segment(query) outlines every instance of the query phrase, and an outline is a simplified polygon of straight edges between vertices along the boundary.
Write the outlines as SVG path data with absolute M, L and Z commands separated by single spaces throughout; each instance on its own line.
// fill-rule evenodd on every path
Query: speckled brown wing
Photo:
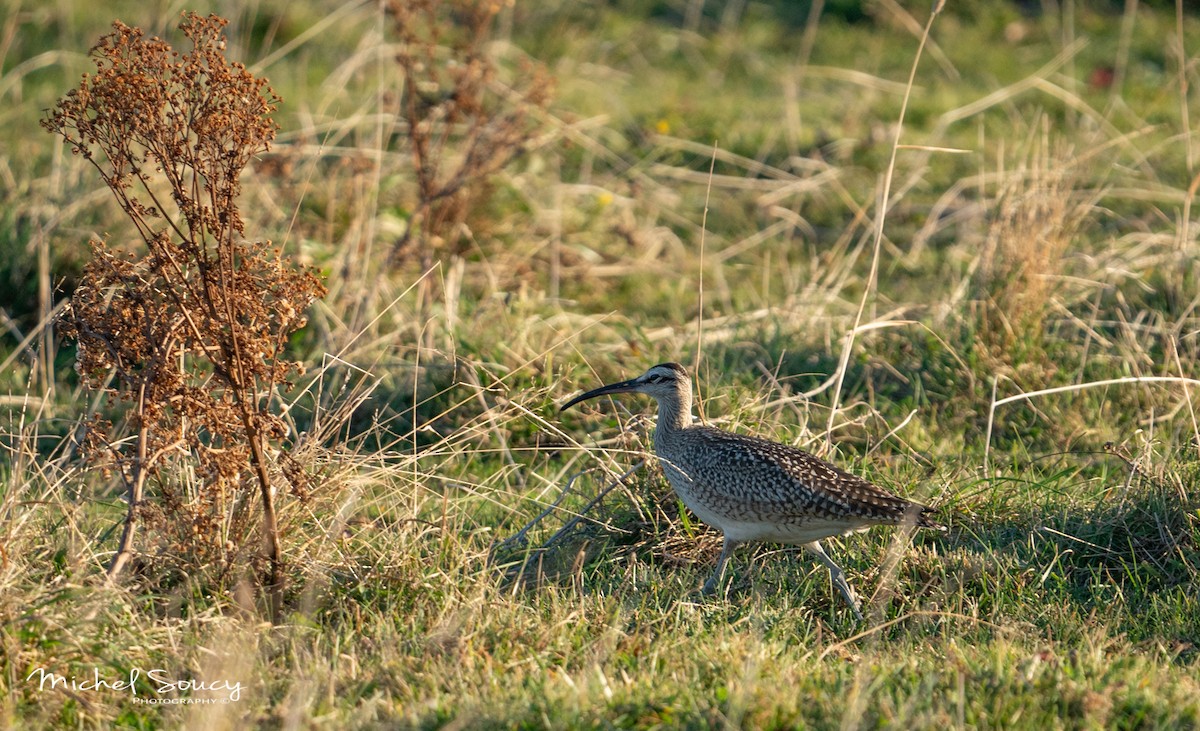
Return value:
M 896 524 L 913 519 L 919 527 L 939 528 L 929 515 L 932 509 L 888 493 L 869 482 L 801 450 L 787 445 L 707 427 L 692 427 L 684 461 L 690 466 L 693 488 L 705 502 L 737 519 L 783 521 L 819 518 L 834 520 L 848 519 L 871 524 Z

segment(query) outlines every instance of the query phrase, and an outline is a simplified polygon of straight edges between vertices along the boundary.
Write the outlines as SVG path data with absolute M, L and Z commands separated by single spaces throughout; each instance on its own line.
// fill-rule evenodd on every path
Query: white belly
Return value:
M 843 521 L 836 522 L 815 518 L 806 520 L 801 523 L 751 523 L 736 521 L 727 521 L 721 528 L 726 537 L 737 542 L 752 541 L 774 542 L 795 545 L 801 545 L 828 538 L 868 529 L 869 525 L 849 526 Z

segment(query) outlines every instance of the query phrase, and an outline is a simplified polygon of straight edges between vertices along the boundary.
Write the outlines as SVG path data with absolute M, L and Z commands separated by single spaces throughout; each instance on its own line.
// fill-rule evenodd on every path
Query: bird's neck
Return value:
M 689 393 L 678 397 L 666 397 L 658 399 L 658 413 L 656 429 L 656 438 L 672 435 L 683 430 L 692 424 L 691 405 L 691 395 Z

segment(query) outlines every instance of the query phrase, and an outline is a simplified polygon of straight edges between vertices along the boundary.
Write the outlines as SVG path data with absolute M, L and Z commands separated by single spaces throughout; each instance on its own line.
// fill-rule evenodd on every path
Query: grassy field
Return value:
M 257 533 L 224 564 L 206 559 L 160 493 L 147 496 L 162 515 L 137 537 L 135 567 L 111 583 L 106 577 L 125 515 L 124 487 L 81 457 L 82 425 L 96 412 L 120 420 L 122 406 L 84 388 L 58 318 L 83 274 L 92 236 L 136 250 L 134 231 L 93 169 L 38 124 L 90 66 L 86 52 L 117 18 L 182 47 L 177 5 L 12 2 L 0 14 L 0 728 L 36 728 L 1200 728 L 1200 374 L 1200 216 L 1192 209 L 1200 183 L 1200 17 L 1166 3 L 952 3 L 930 22 L 928 2 L 826 2 L 819 17 L 801 3 L 506 3 L 488 29 L 484 148 L 504 150 L 499 125 L 519 137 L 520 153 L 467 176 L 446 203 L 425 208 L 411 132 L 398 112 L 405 46 L 394 17 L 370 3 L 215 2 L 199 10 L 228 17 L 228 55 L 269 80 L 280 97 L 278 141 L 241 179 L 247 238 L 272 240 L 301 264 L 317 268 L 329 290 L 286 346 L 308 373 L 269 402 L 290 428 L 278 447 L 297 458 L 310 489 L 278 497 L 286 587 L 283 618 L 271 623 L 251 562 Z M 800 550 L 767 545 L 739 550 L 722 596 L 699 597 L 721 539 L 681 508 L 649 454 L 653 413 L 645 398 L 557 413 L 567 396 L 674 359 L 694 372 L 707 422 L 805 447 L 894 492 L 937 507 L 947 533 L 875 531 L 827 543 L 865 601 L 866 622 L 857 623 L 818 564 Z M 455 49 L 468 13 L 450 13 L 419 73 L 477 68 Z M 471 159 L 469 131 L 442 120 L 429 168 L 447 177 Z M 172 478 L 201 494 L 204 480 L 183 466 Z M 433 108 L 451 98 L 430 80 L 421 98 Z

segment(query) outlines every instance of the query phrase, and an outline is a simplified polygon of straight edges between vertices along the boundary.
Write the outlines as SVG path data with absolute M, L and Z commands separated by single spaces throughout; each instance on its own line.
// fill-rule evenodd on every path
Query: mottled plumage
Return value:
M 859 602 L 840 569 L 826 554 L 819 540 L 881 525 L 909 524 L 919 527 L 939 528 L 929 516 L 932 509 L 896 496 L 811 454 L 787 445 L 692 423 L 691 379 L 678 363 L 658 364 L 638 378 L 605 386 L 582 394 L 562 406 L 563 410 L 585 399 L 608 394 L 634 392 L 647 394 L 658 400 L 659 412 L 654 438 L 655 450 L 670 484 L 688 508 L 702 520 L 724 532 L 724 546 L 715 571 L 704 586 L 705 593 L 715 590 L 727 561 L 735 546 L 748 541 L 770 541 L 806 546 L 827 566 L 835 583 L 860 620 Z

